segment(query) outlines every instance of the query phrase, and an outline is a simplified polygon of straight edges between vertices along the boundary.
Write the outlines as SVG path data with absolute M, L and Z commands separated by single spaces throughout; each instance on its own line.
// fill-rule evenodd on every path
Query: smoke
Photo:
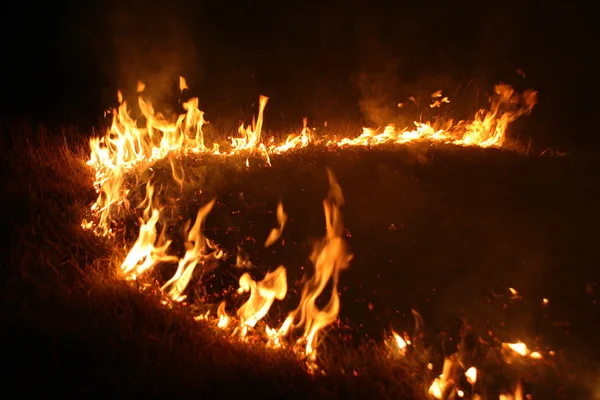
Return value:
M 112 37 L 114 45 L 114 73 L 118 87 L 128 93 L 134 93 L 138 80 L 146 84 L 145 92 L 152 100 L 154 104 L 170 103 L 179 94 L 178 83 L 178 76 L 183 75 L 197 79 L 201 78 L 200 65 L 198 61 L 196 45 L 191 39 L 194 35 L 185 28 L 191 26 L 187 21 L 190 17 L 173 3 L 153 4 L 145 5 L 140 2 L 124 3 L 120 2 L 116 7 L 112 15 L 113 28 Z
M 394 118 L 397 111 L 390 106 L 395 103 L 392 97 L 395 90 L 398 86 L 399 80 L 395 72 L 394 63 L 390 63 L 385 70 L 378 72 L 370 72 L 363 71 L 359 74 L 357 83 L 360 93 L 359 106 L 364 118 L 372 126 L 383 126 L 391 122 Z

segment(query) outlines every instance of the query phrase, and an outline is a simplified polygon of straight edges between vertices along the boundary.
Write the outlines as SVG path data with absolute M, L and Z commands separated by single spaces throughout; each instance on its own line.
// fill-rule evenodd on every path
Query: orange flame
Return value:
M 264 247 L 269 247 L 277 241 L 281 235 L 284 227 L 287 220 L 287 216 L 283 210 L 283 206 L 280 201 L 277 208 L 277 219 L 279 224 L 279 228 L 273 228 L 265 242 Z
M 469 384 L 474 385 L 476 382 L 478 373 L 476 368 L 474 367 L 470 367 L 465 373 L 465 375 Z
M 203 222 L 215 203 L 215 198 L 203 207 L 199 209 L 194 226 L 189 230 L 188 237 L 188 245 L 190 245 L 183 258 L 179 260 L 178 268 L 172 278 L 162 286 L 162 290 L 166 291 L 171 299 L 178 301 L 183 300 L 182 293 L 186 288 L 192 276 L 193 271 L 199 262 L 204 262 L 205 259 L 212 257 L 216 259 L 221 258 L 222 254 L 220 250 L 207 254 L 207 247 L 209 247 L 210 242 L 202 236 L 201 230 Z
M 245 335 L 245 329 L 249 327 L 254 327 L 258 321 L 266 315 L 275 299 L 282 300 L 285 296 L 287 292 L 287 282 L 285 267 L 281 266 L 274 271 L 267 273 L 263 280 L 259 282 L 254 281 L 251 277 L 249 273 L 245 273 L 240 277 L 238 293 L 250 292 L 250 297 L 247 302 L 238 309 L 237 314 L 240 319 L 240 323 L 243 329 L 243 335 Z
M 95 187 L 99 195 L 91 210 L 98 217 L 95 232 L 103 236 L 112 234 L 111 225 L 112 218 L 130 210 L 127 198 L 129 191 L 125 184 L 125 176 L 127 172 L 164 158 L 171 153 L 205 153 L 224 156 L 236 154 L 258 152 L 270 164 L 270 154 L 278 154 L 307 146 L 311 143 L 329 146 L 370 146 L 391 143 L 398 144 L 423 140 L 469 146 L 492 147 L 502 147 L 506 140 L 506 131 L 508 124 L 520 116 L 529 114 L 537 101 L 537 92 L 527 89 L 522 95 L 517 93 L 508 84 L 495 85 L 495 94 L 490 100 L 490 109 L 477 112 L 472 121 L 459 121 L 455 123 L 452 119 L 440 119 L 434 123 L 415 121 L 413 129 L 399 129 L 389 124 L 380 133 L 379 129 L 363 128 L 363 133 L 355 138 L 339 138 L 324 140 L 317 138 L 304 119 L 302 131 L 297 135 L 289 135 L 283 143 L 278 143 L 272 138 L 267 145 L 262 140 L 262 130 L 265 108 L 269 98 L 260 95 L 258 113 L 251 126 L 239 126 L 239 137 L 231 139 L 229 153 L 220 149 L 224 144 L 214 142 L 211 148 L 206 146 L 203 127 L 206 123 L 203 112 L 198 109 L 198 98 L 192 98 L 182 104 L 185 112 L 174 122 L 167 121 L 160 113 L 155 113 L 153 106 L 142 98 L 144 86 L 141 82 L 138 86 L 138 104 L 141 112 L 146 121 L 145 127 L 138 127 L 137 121 L 132 118 L 122 94 L 118 93 L 120 105 L 113 113 L 112 125 L 103 137 L 90 139 L 91 157 L 87 163 L 96 169 Z M 431 95 L 436 102 L 445 103 L 450 101 L 439 91 Z M 172 165 L 174 179 L 183 187 L 183 174 L 179 176 Z M 180 90 L 188 89 L 185 79 L 180 76 Z M 89 223 L 81 225 L 92 228 Z
M 342 237 L 343 229 L 343 223 L 339 207 L 343 205 L 344 201 L 342 191 L 331 170 L 327 169 L 330 187 L 328 196 L 323 202 L 326 225 L 326 235 L 314 248 L 310 259 L 315 268 L 314 275 L 304 285 L 299 306 L 288 317 L 280 329 L 280 335 L 286 335 L 297 317 L 299 321 L 294 325 L 295 329 L 304 325 L 304 333 L 301 339 L 306 342 L 305 355 L 312 360 L 316 359 L 317 334 L 325 327 L 334 322 L 338 315 L 340 304 L 339 296 L 337 289 L 340 271 L 347 268 L 352 256 L 347 250 L 346 243 Z M 331 278 L 333 284 L 331 295 L 327 304 L 321 310 L 317 307 L 316 300 L 323 292 Z
M 455 366 L 455 363 L 453 359 L 447 356 L 444 361 L 442 373 L 434 380 L 429 389 L 429 394 L 436 399 L 440 399 L 445 398 L 445 395 L 450 388 L 452 387 L 453 383 L 451 378 L 452 376 L 452 372 Z
M 392 331 L 393 336 L 395 340 L 397 346 L 400 351 L 400 352 L 403 356 L 406 352 L 407 348 L 407 342 L 398 334 L 394 331 Z

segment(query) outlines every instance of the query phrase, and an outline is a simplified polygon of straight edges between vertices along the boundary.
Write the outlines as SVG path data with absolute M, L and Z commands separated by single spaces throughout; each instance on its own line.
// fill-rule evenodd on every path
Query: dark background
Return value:
M 36 6 L 20 1 L 3 11 L 2 31 L 3 48 L 2 77 L 3 116 L 7 119 L 24 116 L 33 121 L 62 124 L 77 124 L 87 128 L 98 123 L 104 110 L 114 103 L 118 87 L 132 93 L 137 79 L 145 80 L 155 103 L 177 96 L 177 75 L 184 74 L 211 122 L 248 117 L 259 94 L 269 95 L 266 124 L 296 126 L 305 115 L 318 125 L 325 120 L 347 120 L 374 124 L 385 123 L 397 103 L 414 94 L 428 94 L 442 87 L 448 94 L 470 83 L 484 94 L 491 91 L 495 82 L 504 81 L 522 89 L 529 87 L 539 90 L 539 103 L 518 131 L 548 145 L 589 148 L 598 140 L 594 118 L 598 68 L 593 63 L 597 30 L 591 2 L 569 2 L 559 5 L 538 1 L 467 2 L 339 1 L 312 2 L 259 1 L 106 1 L 96 2 L 49 2 Z M 517 67 L 526 72 L 525 80 L 515 72 Z

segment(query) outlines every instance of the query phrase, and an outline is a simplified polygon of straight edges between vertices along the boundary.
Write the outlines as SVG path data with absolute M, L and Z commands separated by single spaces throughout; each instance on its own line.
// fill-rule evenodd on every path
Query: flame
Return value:
M 340 304 L 339 296 L 337 289 L 340 271 L 347 268 L 352 256 L 347 250 L 345 241 L 342 237 L 343 229 L 343 223 L 339 208 L 344 202 L 342 191 L 331 170 L 327 169 L 330 189 L 327 197 L 323 202 L 326 225 L 326 236 L 315 245 L 310 259 L 315 269 L 314 274 L 304 285 L 299 306 L 288 316 L 279 331 L 279 335 L 287 334 L 292 325 L 296 328 L 304 326 L 304 333 L 301 339 L 305 341 L 305 355 L 312 360 L 316 359 L 316 346 L 319 332 L 325 327 L 334 322 L 338 315 Z M 316 305 L 316 300 L 323 292 L 330 279 L 332 280 L 332 289 L 330 298 L 327 304 L 321 309 Z M 299 321 L 294 325 L 295 318 Z
M 260 95 L 259 100 L 259 104 L 258 117 L 253 120 L 252 126 L 248 126 L 244 128 L 243 124 L 239 126 L 238 132 L 240 136 L 239 138 L 231 138 L 231 148 L 234 153 L 242 151 L 257 151 L 265 157 L 269 165 L 271 165 L 268 151 L 266 145 L 261 142 L 261 136 L 264 114 L 264 110 L 268 101 L 268 97 Z
M 533 352 L 531 352 L 529 356 L 533 359 L 542 359 L 543 357 L 540 352 L 535 351 Z
M 219 328 L 223 329 L 227 327 L 230 319 L 225 310 L 226 303 L 227 302 L 223 301 L 219 304 L 217 311 L 217 315 L 219 319 L 217 325 Z
M 312 142 L 315 141 L 314 130 L 308 127 L 308 122 L 307 118 L 303 118 L 303 128 L 299 135 L 292 134 L 288 136 L 283 144 L 269 146 L 269 153 L 279 154 L 295 149 L 303 148 L 307 146 Z M 326 122 L 324 126 L 327 126 Z
M 522 356 L 527 356 L 529 350 L 525 344 L 521 342 L 517 342 L 515 343 L 506 343 L 506 346 L 515 352 Z
M 539 352 L 530 350 L 525 343 L 521 342 L 516 342 L 514 343 L 503 343 L 502 346 L 523 357 L 530 357 L 531 359 L 538 360 L 543 359 L 543 355 Z M 549 353 L 552 354 L 552 352 Z
M 250 297 L 246 303 L 239 308 L 237 312 L 242 328 L 254 327 L 258 321 L 266 315 L 275 299 L 281 300 L 284 299 L 287 292 L 287 282 L 285 267 L 281 266 L 274 271 L 268 272 L 262 281 L 257 282 L 252 279 L 249 273 L 245 273 L 240 277 L 238 293 L 250 292 Z M 245 334 L 245 330 L 241 331 Z
M 470 367 L 465 373 L 465 375 L 469 384 L 474 385 L 476 382 L 478 373 L 476 368 L 474 367 Z
M 198 109 L 198 98 L 192 98 L 182 104 L 185 113 L 181 115 L 173 122 L 156 113 L 152 104 L 143 98 L 144 84 L 140 82 L 138 86 L 138 105 L 145 122 L 145 127 L 138 126 L 138 122 L 131 117 L 127 103 L 123 99 L 122 92 L 118 92 L 119 106 L 113 113 L 112 124 L 104 136 L 90 139 L 91 156 L 88 164 L 96 170 L 95 185 L 98 197 L 91 209 L 97 220 L 95 232 L 103 236 L 114 234 L 111 228 L 111 221 L 129 211 L 128 195 L 129 191 L 125 181 L 127 173 L 140 168 L 147 168 L 154 162 L 174 153 L 206 153 L 218 156 L 225 156 L 244 153 L 258 153 L 270 164 L 270 156 L 305 147 L 312 143 L 334 147 L 357 146 L 370 146 L 393 143 L 398 144 L 423 140 L 467 146 L 502 147 L 506 140 L 506 130 L 510 122 L 523 115 L 528 115 L 537 101 L 537 92 L 528 89 L 522 94 L 516 93 L 511 86 L 504 84 L 495 85 L 495 95 L 490 98 L 490 107 L 477 112 L 472 121 L 461 121 L 439 118 L 434 123 L 415 121 L 412 128 L 399 129 L 393 125 L 388 125 L 382 129 L 363 128 L 363 133 L 356 138 L 317 138 L 313 129 L 308 128 L 306 117 L 300 134 L 291 134 L 281 144 L 271 138 L 268 144 L 262 140 L 263 115 L 269 97 L 260 96 L 258 112 L 251 125 L 238 127 L 239 137 L 230 138 L 229 151 L 221 150 L 228 144 L 213 142 L 212 147 L 206 145 L 203 128 L 206 123 L 203 112 Z M 439 91 L 432 95 L 433 102 L 446 103 L 451 101 Z M 183 174 L 179 174 L 171 162 L 174 180 L 183 188 Z M 179 89 L 183 91 L 189 88 L 184 78 L 180 76 Z
M 147 207 L 144 210 L 143 217 L 140 221 L 141 224 L 138 238 L 121 265 L 122 270 L 128 278 L 135 280 L 138 276 L 150 268 L 158 261 L 171 261 L 176 258 L 165 254 L 171 242 L 170 240 L 164 240 L 164 235 L 162 234 L 157 238 L 156 224 L 158 223 L 160 216 L 160 212 L 158 208 L 154 207 L 153 200 L 154 187 L 149 181 L 146 187 L 146 197 L 143 203 L 147 203 Z
M 171 157 L 169 161 L 171 167 L 172 175 L 172 176 L 175 181 L 180 187 L 181 190 L 183 190 L 185 176 L 185 172 L 182 166 L 180 169 L 180 172 L 176 171 L 175 165 L 173 160 Z
M 279 224 L 279 228 L 273 228 L 268 237 L 264 245 L 265 248 L 270 246 L 274 244 L 281 235 L 284 227 L 287 220 L 287 214 L 284 212 L 282 203 L 280 201 L 277 208 L 277 219 Z
M 499 396 L 499 400 L 522 400 L 524 399 L 522 385 L 520 380 L 519 380 L 516 385 L 514 393 L 514 395 L 508 394 L 500 394 Z
M 188 242 L 185 244 L 189 247 L 183 258 L 179 260 L 178 268 L 172 278 L 162 286 L 162 290 L 166 291 L 171 299 L 181 301 L 183 292 L 186 288 L 198 263 L 202 262 L 211 257 L 218 259 L 222 257 L 222 251 L 215 251 L 207 254 L 207 248 L 210 247 L 208 239 L 203 237 L 201 231 L 203 222 L 215 203 L 215 198 L 198 211 L 195 223 L 188 233 Z
M 496 84 L 488 108 L 477 111 L 471 121 L 457 121 L 447 118 L 438 118 L 431 122 L 418 120 L 404 129 L 391 125 L 375 129 L 366 127 L 357 137 L 319 137 L 304 117 L 302 130 L 280 140 L 263 138 L 264 112 L 269 98 L 260 95 L 257 114 L 249 125 L 240 124 L 237 137 L 230 137 L 228 143 L 217 142 L 216 138 L 205 137 L 203 127 L 207 124 L 196 97 L 181 103 L 185 112 L 173 121 L 156 112 L 151 103 L 143 98 L 145 85 L 139 81 L 137 89 L 137 102 L 143 120 L 139 122 L 132 117 L 121 92 L 116 93 L 120 104 L 113 112 L 112 124 L 104 136 L 90 139 L 91 156 L 87 163 L 95 169 L 94 187 L 99 195 L 91 208 L 94 220 L 82 220 L 82 227 L 102 236 L 113 236 L 115 230 L 113 222 L 130 212 L 131 176 L 138 178 L 158 160 L 168 158 L 173 179 L 183 192 L 187 179 L 182 165 L 177 166 L 175 161 L 188 154 L 203 154 L 218 157 L 243 155 L 246 167 L 250 167 L 250 155 L 257 154 L 271 166 L 271 155 L 284 153 L 313 145 L 326 147 L 371 146 L 426 141 L 464 146 L 503 147 L 507 142 L 506 131 L 510 123 L 521 116 L 530 114 L 537 101 L 537 93 L 531 89 L 519 94 L 510 85 Z M 279 328 L 264 327 L 269 346 L 281 348 L 282 338 L 298 328 L 303 334 L 298 341 L 303 347 L 303 353 L 309 360 L 316 361 L 319 333 L 337 319 L 340 307 L 338 288 L 340 271 L 348 268 L 352 256 L 343 237 L 344 228 L 340 208 L 345 203 L 342 191 L 332 172 L 328 168 L 329 192 L 323 202 L 326 230 L 325 236 L 315 244 L 310 259 L 314 269 L 313 275 L 305 282 L 297 308 L 290 313 Z M 140 221 L 139 236 L 121 264 L 121 269 L 127 278 L 135 279 L 161 262 L 178 262 L 176 273 L 161 287 L 171 301 L 181 301 L 194 271 L 208 267 L 209 261 L 220 259 L 224 253 L 202 234 L 203 223 L 215 203 L 214 199 L 199 209 L 192 228 L 188 220 L 185 227 L 186 251 L 182 258 L 166 254 L 172 241 L 165 237 L 166 228 L 162 220 L 162 210 L 154 198 L 155 186 L 148 180 L 145 199 L 139 207 L 144 207 Z M 237 311 L 242 337 L 266 316 L 275 300 L 282 300 L 287 294 L 286 268 L 282 266 L 266 274 L 261 281 L 254 281 L 248 272 L 239 278 L 239 293 L 249 292 L 249 298 Z M 435 398 L 444 398 L 454 386 L 453 373 L 456 363 L 452 357 L 444 359 L 443 372 L 430 384 L 429 394 Z M 288 218 L 280 201 L 276 213 L 278 226 L 272 229 L 264 244 L 265 248 L 271 246 L 280 238 Z M 523 342 L 502 344 L 519 356 L 541 359 L 542 353 L 530 351 Z M 217 308 L 217 327 L 224 329 L 228 327 L 233 317 L 227 315 L 224 300 Z M 440 90 L 431 95 L 431 109 L 444 107 L 451 100 Z M 248 255 L 239 248 L 235 266 L 246 268 L 252 266 Z M 391 331 L 401 354 L 405 355 L 410 341 Z M 471 386 L 477 381 L 478 370 L 473 365 L 464 373 Z M 332 290 L 327 302 L 322 308 L 315 304 L 324 295 L 330 281 Z M 185 79 L 180 76 L 179 87 L 182 92 L 189 88 Z M 522 390 L 519 381 L 514 398 L 522 399 Z M 513 298 L 518 296 L 517 290 L 509 288 Z M 456 387 L 456 392 L 461 398 L 465 393 Z M 208 319 L 208 312 L 195 319 Z M 415 97 L 409 97 L 410 101 L 417 104 Z M 398 109 L 403 108 L 405 103 L 398 103 Z M 547 305 L 549 300 L 543 299 L 542 304 Z M 170 304 L 165 296 L 164 304 Z
M 446 357 L 444 361 L 442 373 L 434 380 L 429 389 L 429 394 L 435 398 L 440 399 L 444 398 L 445 394 L 450 387 L 451 387 L 453 383 L 451 378 L 452 374 L 455 364 L 454 360 L 450 357 Z
M 406 353 L 407 347 L 407 342 L 398 334 L 394 331 L 392 329 L 392 333 L 398 348 L 399 349 L 401 354 L 403 355 Z
M 542 300 L 542 304 L 543 306 L 547 306 L 549 304 L 549 300 L 547 298 L 543 298 Z

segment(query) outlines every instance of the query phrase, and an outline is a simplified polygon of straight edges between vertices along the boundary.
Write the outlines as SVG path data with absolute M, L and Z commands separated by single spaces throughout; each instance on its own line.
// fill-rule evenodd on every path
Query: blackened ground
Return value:
M 272 157 L 270 169 L 257 157 L 231 159 L 188 158 L 174 161 L 176 167 L 182 165 L 188 182 L 181 191 L 171 179 L 171 165 L 160 161 L 146 176 L 155 175 L 162 205 L 177 205 L 170 234 L 176 239 L 172 251 L 180 251 L 183 221 L 194 217 L 199 207 L 214 197 L 218 198 L 204 233 L 232 254 L 189 292 L 205 287 L 209 301 L 229 300 L 230 312 L 245 299 L 232 295 L 242 270 L 234 267 L 236 246 L 240 245 L 257 267 L 250 270 L 256 278 L 281 264 L 287 267 L 291 293 L 286 301 L 276 304 L 267 320 L 272 326 L 297 304 L 300 277 L 313 271 L 307 259 L 312 241 L 324 235 L 322 200 L 327 192 L 326 166 L 336 174 L 347 202 L 342 208 L 348 243 L 355 257 L 341 277 L 341 321 L 356 338 L 379 338 L 385 328 L 413 332 L 412 307 L 424 317 L 427 341 L 451 354 L 462 316 L 482 335 L 489 327 L 501 341 L 523 341 L 557 351 L 570 378 L 531 385 L 535 398 L 590 398 L 600 349 L 595 338 L 598 321 L 595 227 L 599 224 L 597 161 L 576 157 L 528 157 L 506 151 L 424 145 L 340 150 L 306 149 L 292 154 Z M 410 389 L 419 385 L 406 373 L 380 361 L 367 362 L 342 350 L 344 361 L 369 371 L 358 376 L 333 374 L 322 378 L 308 377 L 291 357 L 227 343 L 193 320 L 186 308 L 164 309 L 153 293 L 139 293 L 115 278 L 113 250 L 123 256 L 122 242 L 106 243 L 78 227 L 94 197 L 91 174 L 85 165 L 85 140 L 74 133 L 58 140 L 21 131 L 21 138 L 7 147 L 2 160 L 6 168 L 4 218 L 13 228 L 3 231 L 2 343 L 7 347 L 5 380 L 26 396 L 32 392 L 56 393 L 66 397 L 147 396 L 180 397 L 191 394 L 224 399 L 244 393 L 252 397 L 343 398 L 418 398 Z M 274 210 L 281 199 L 290 219 L 280 242 L 265 251 L 263 243 L 276 221 Z M 143 197 L 143 178 L 132 191 L 132 200 Z M 516 289 L 523 299 L 509 300 L 508 286 Z M 172 266 L 161 266 L 155 276 L 163 278 Z M 545 308 L 541 306 L 542 297 L 551 300 Z

